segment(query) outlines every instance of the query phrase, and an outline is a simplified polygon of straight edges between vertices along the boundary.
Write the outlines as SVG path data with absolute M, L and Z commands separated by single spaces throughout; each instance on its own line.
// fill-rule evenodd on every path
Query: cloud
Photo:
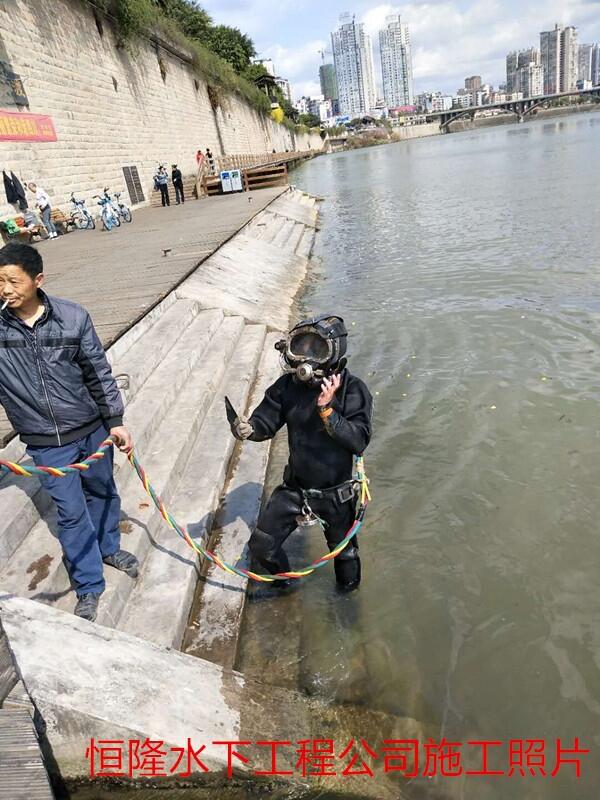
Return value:
M 539 32 L 553 27 L 554 23 L 578 25 L 588 39 L 596 40 L 600 38 L 600 2 L 579 0 L 548 0 L 544 2 L 529 3 L 524 7 L 514 2 L 499 3 L 495 0 L 480 0 L 461 8 L 457 2 L 413 3 L 397 6 L 382 4 L 368 9 L 361 18 L 372 38 L 377 61 L 378 55 L 378 31 L 384 25 L 387 14 L 398 13 L 409 26 L 412 46 L 413 71 L 415 90 L 440 89 L 453 92 L 462 84 L 465 76 L 479 73 L 485 81 L 496 85 L 505 79 L 505 54 L 513 49 L 539 45 Z
M 330 61 L 330 32 L 335 29 L 339 14 L 349 8 L 355 10 L 357 21 L 364 23 L 373 43 L 377 83 L 381 84 L 378 31 L 385 25 L 386 16 L 399 13 L 410 29 L 415 92 L 438 89 L 453 93 L 462 85 L 467 75 L 480 74 L 484 81 L 496 85 L 505 80 L 505 56 L 510 50 L 539 45 L 539 32 L 553 27 L 555 22 L 578 26 L 580 42 L 600 41 L 600 0 L 530 0 L 526 3 L 515 0 L 433 0 L 400 4 L 370 2 L 366 0 L 330 0 L 326 3 L 315 0 L 209 0 L 202 3 L 216 22 L 233 25 L 250 34 L 255 42 L 261 58 L 272 58 L 278 74 L 290 80 L 294 98 L 306 93 L 319 94 L 318 71 L 321 60 L 318 50 L 327 49 Z
M 277 74 L 288 79 L 291 85 L 293 99 L 303 96 L 313 96 L 320 93 L 320 85 L 318 81 L 318 68 L 321 61 L 320 51 L 325 50 L 328 44 L 326 40 L 319 39 L 310 41 L 298 47 L 285 47 L 279 44 L 273 45 L 262 52 L 261 57 L 272 59 Z

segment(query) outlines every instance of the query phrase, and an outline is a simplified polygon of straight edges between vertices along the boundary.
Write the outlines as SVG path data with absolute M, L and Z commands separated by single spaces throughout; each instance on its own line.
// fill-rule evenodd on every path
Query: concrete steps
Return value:
M 237 409 L 244 409 L 265 344 L 265 325 L 250 325 L 245 327 L 240 340 L 227 364 L 227 368 L 219 387 L 210 387 L 199 374 L 190 403 L 196 404 L 203 391 L 210 406 L 199 432 L 191 448 L 186 468 L 181 471 L 170 509 L 177 520 L 186 526 L 193 538 L 206 541 L 225 481 L 230 459 L 235 443 L 225 417 L 223 397 L 227 395 Z M 193 550 L 174 532 L 162 525 L 118 628 L 163 645 L 180 648 L 198 576 L 197 557 Z
M 296 224 L 294 220 L 285 220 L 285 221 L 281 228 L 273 239 L 273 244 L 278 247 L 282 247 L 285 246 L 294 230 Z
M 306 272 L 307 260 L 303 253 L 314 241 L 316 219 L 299 192 L 288 192 L 286 202 L 263 212 L 111 347 L 108 356 L 126 401 L 125 421 L 135 438 L 136 452 L 155 489 L 179 521 L 196 537 L 208 538 L 226 486 L 226 502 L 221 505 L 215 537 L 227 560 L 238 561 L 258 514 L 270 443 L 235 448 L 224 414 L 223 397 L 226 393 L 240 410 L 258 404 L 266 387 L 279 375 L 278 354 L 272 346 L 287 326 L 290 306 Z M 180 647 L 201 569 L 194 553 L 165 523 L 122 454 L 115 452 L 115 474 L 122 500 L 122 547 L 136 554 L 142 567 L 137 581 L 112 568 L 105 567 L 106 589 L 100 603 L 98 623 L 115 627 L 168 647 Z M 72 612 L 76 599 L 63 565 L 52 502 L 36 480 L 2 480 L 3 515 L 0 521 L 0 589 Z M 205 589 L 196 619 L 205 638 L 196 644 L 232 665 L 245 596 L 245 585 L 235 585 L 230 576 L 203 564 Z M 25 459 L 23 446 L 11 443 L 2 455 L 12 460 Z M 220 601 L 224 610 L 219 628 L 218 622 Z M 295 212 L 289 219 L 285 214 L 288 205 Z
M 179 358 L 177 368 L 168 358 L 156 372 L 167 370 L 172 381 L 177 384 L 175 398 L 171 398 L 166 412 L 154 427 L 147 446 L 138 450 L 141 462 L 152 484 L 165 504 L 170 504 L 180 474 L 184 469 L 212 397 L 220 382 L 226 366 L 232 356 L 243 330 L 243 320 L 236 318 L 223 319 L 213 336 L 204 331 L 206 342 L 201 341 L 202 330 L 190 328 L 188 358 L 193 355 L 194 342 L 199 352 L 190 365 L 184 380 L 179 379 L 184 369 Z M 142 566 L 153 542 L 166 524 L 145 492 L 135 472 L 127 467 L 119 482 L 124 517 L 123 526 L 122 546 L 137 556 Z M 106 587 L 99 609 L 98 622 L 109 627 L 116 627 L 136 582 L 122 572 L 105 568 Z M 76 602 L 73 593 L 59 597 L 57 607 L 71 612 Z M 165 381 L 152 377 L 153 389 Z M 203 386 L 206 390 L 203 395 L 199 391 Z
M 248 566 L 246 544 L 258 519 L 271 443 L 246 442 L 239 445 L 223 494 L 210 536 L 210 549 L 230 563 L 240 563 L 244 568 Z M 247 579 L 228 574 L 208 561 L 203 567 L 203 583 L 199 601 L 190 616 L 190 624 L 184 640 L 184 651 L 209 660 L 228 668 L 233 668 L 246 596 Z M 267 336 L 255 385 L 250 398 L 246 398 L 239 408 L 247 407 L 250 411 L 262 400 L 265 391 L 280 374 L 279 355 L 273 346 L 282 334 L 272 333 Z M 205 535 L 208 527 L 204 524 L 202 530 Z
M 259 237 L 265 242 L 272 243 L 279 232 L 283 227 L 285 223 L 284 219 L 277 215 L 266 212 L 267 220 Z
M 186 335 L 172 344 L 170 351 L 159 367 L 154 370 L 127 408 L 126 419 L 128 426 L 135 432 L 137 449 L 143 453 L 154 429 L 174 401 L 187 377 L 222 320 L 222 312 L 216 311 L 202 313 L 187 330 Z M 0 574 L 0 586 L 4 589 L 47 602 L 54 602 L 69 592 L 68 576 L 62 564 L 61 548 L 55 536 L 55 515 L 53 509 L 34 525 Z M 140 341 L 127 351 L 131 359 L 130 364 L 134 364 L 141 348 L 161 345 L 154 341 L 152 328 L 145 339 Z M 125 459 L 116 453 L 115 471 L 117 475 Z M 177 312 L 177 308 L 167 311 L 162 319 L 167 319 Z M 183 311 L 189 312 L 190 307 L 186 304 Z M 159 337 L 165 333 L 159 328 Z M 138 380 L 143 380 L 138 372 Z
M 300 239 L 296 248 L 296 251 L 299 256 L 307 259 L 310 258 L 315 241 L 316 236 L 314 230 L 306 228 Z
M 182 283 L 176 291 L 178 296 L 194 299 L 206 308 L 221 307 L 227 313 L 244 316 L 248 321 L 268 324 L 271 329 L 283 330 L 287 327 L 290 307 L 306 273 L 307 260 L 292 251 L 261 240 L 257 240 L 248 234 L 242 233 L 207 260 L 199 271 Z M 240 259 L 244 260 L 245 270 L 239 270 Z M 277 306 L 272 302 L 276 296 Z

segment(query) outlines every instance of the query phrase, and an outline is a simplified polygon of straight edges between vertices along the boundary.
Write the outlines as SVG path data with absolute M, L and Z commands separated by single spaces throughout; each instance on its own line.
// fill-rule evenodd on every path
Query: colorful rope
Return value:
M 96 461 L 104 457 L 106 451 L 115 443 L 111 437 L 102 442 L 96 451 L 80 462 L 62 467 L 32 466 L 26 467 L 14 462 L 0 460 L 0 477 L 7 472 L 10 472 L 21 477 L 32 477 L 38 475 L 50 475 L 56 477 L 63 477 L 70 473 L 86 471 Z
M 192 539 L 185 528 L 180 525 L 170 513 L 150 482 L 146 473 L 132 451 L 127 458 L 135 470 L 146 492 L 169 527 L 175 531 L 193 550 L 226 572 L 261 582 L 303 578 L 324 566 L 342 552 L 362 526 L 367 505 L 371 498 L 362 457 L 356 460 L 357 481 L 360 486 L 360 504 L 356 519 L 344 538 L 340 542 L 335 549 L 303 568 L 298 570 L 273 574 L 260 574 L 225 562 L 216 554 L 208 550 L 198 541 Z M 110 438 L 103 441 L 96 452 L 89 456 L 81 462 L 63 467 L 24 467 L 17 463 L 0 460 L 0 475 L 8 471 L 22 477 L 31 477 L 35 475 L 50 475 L 63 478 L 68 473 L 85 471 L 97 460 L 104 456 L 108 448 L 114 444 L 114 440 Z

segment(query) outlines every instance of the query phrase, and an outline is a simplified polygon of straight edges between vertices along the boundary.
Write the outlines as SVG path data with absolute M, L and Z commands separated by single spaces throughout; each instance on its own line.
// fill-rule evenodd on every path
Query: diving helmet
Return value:
M 303 320 L 290 330 L 286 338 L 277 342 L 275 346 L 282 354 L 283 368 L 285 372 L 293 373 L 298 380 L 309 385 L 315 386 L 335 371 L 341 372 L 346 364 L 345 354 L 347 342 L 347 331 L 342 318 L 334 315 L 325 314 L 320 316 Z

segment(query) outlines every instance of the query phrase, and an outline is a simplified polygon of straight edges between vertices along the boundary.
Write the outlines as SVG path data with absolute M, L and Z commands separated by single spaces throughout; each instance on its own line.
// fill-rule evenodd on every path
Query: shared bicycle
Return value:
M 101 215 L 101 221 L 104 230 L 109 231 L 115 227 L 119 227 L 121 223 L 119 216 L 111 199 L 107 194 L 105 189 L 104 195 L 94 195 L 94 199 L 97 199 L 98 205 L 102 206 Z
M 73 209 L 71 213 L 71 221 L 76 228 L 80 230 L 95 229 L 95 221 L 92 215 L 85 207 L 85 200 L 79 200 L 75 198 L 74 193 L 72 193 L 70 199 L 73 205 Z

